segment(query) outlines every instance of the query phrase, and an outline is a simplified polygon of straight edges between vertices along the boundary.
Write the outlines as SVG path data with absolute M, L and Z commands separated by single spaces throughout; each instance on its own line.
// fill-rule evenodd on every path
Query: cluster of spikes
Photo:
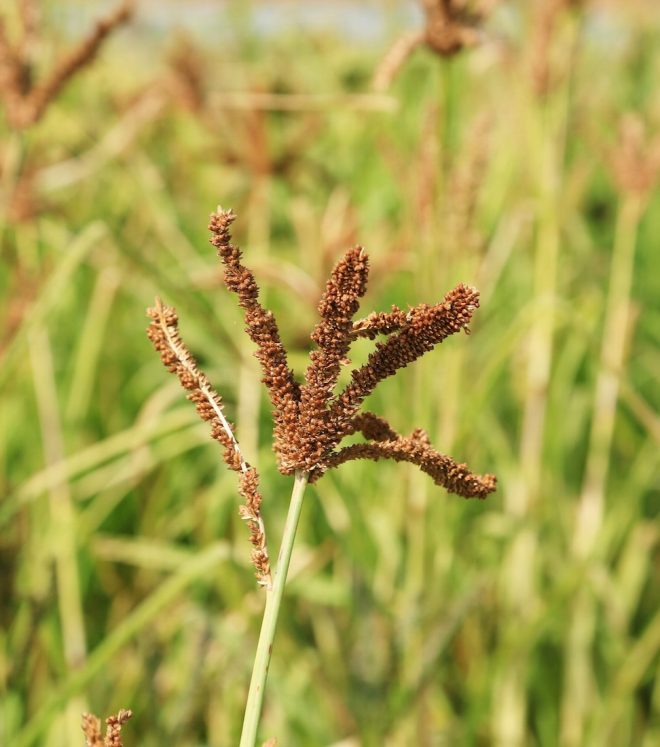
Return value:
M 469 332 L 469 323 L 479 303 L 478 290 L 460 283 L 435 305 L 421 304 L 405 311 L 395 306 L 388 312 L 375 312 L 362 319 L 352 321 L 367 287 L 368 257 L 362 247 L 350 248 L 332 271 L 318 307 L 320 320 L 310 336 L 315 344 L 302 384 L 295 379 L 273 314 L 259 303 L 259 289 L 253 273 L 242 264 L 242 253 L 232 242 L 230 227 L 236 217 L 232 211 L 219 208 L 210 218 L 211 240 L 224 266 L 224 284 L 236 295 L 245 315 L 246 332 L 254 343 L 273 410 L 274 446 L 281 474 L 305 473 L 311 483 L 319 479 L 327 470 L 354 459 L 391 459 L 415 464 L 438 485 L 465 498 L 484 498 L 496 488 L 494 475 L 478 475 L 432 447 L 427 434 L 419 428 L 407 437 L 396 433 L 384 419 L 372 413 L 359 411 L 363 402 L 382 380 L 421 357 L 450 335 L 462 330 Z M 178 376 L 201 417 L 211 424 L 212 436 L 222 444 L 227 465 L 239 473 L 239 490 L 245 501 L 240 510 L 251 531 L 252 557 L 260 583 L 269 587 L 271 578 L 256 470 L 243 459 L 231 425 L 224 416 L 222 401 L 181 340 L 176 312 L 157 299 L 155 307 L 147 311 L 152 321 L 147 332 L 167 368 Z M 342 365 L 346 364 L 349 348 L 356 338 L 376 339 L 382 335 L 386 340 L 378 342 L 364 365 L 355 369 L 346 388 L 335 394 Z M 366 442 L 341 447 L 342 439 L 360 432 Z
M 465 49 L 473 47 L 483 40 L 483 34 L 480 27 L 488 11 L 487 4 L 483 2 L 472 8 L 463 0 L 420 0 L 425 16 L 425 24 L 423 28 L 406 32 L 397 39 L 378 67 L 374 76 L 373 85 L 376 90 L 383 91 L 389 87 L 403 65 L 418 47 L 424 46 L 437 55 L 444 58 L 452 57 Z
M 105 720 L 106 726 L 106 733 L 104 738 L 101 729 L 101 720 L 92 714 L 86 713 L 82 715 L 82 729 L 86 742 L 86 747 L 123 747 L 121 735 L 122 726 L 132 717 L 132 711 L 123 709 L 115 715 L 109 717 Z

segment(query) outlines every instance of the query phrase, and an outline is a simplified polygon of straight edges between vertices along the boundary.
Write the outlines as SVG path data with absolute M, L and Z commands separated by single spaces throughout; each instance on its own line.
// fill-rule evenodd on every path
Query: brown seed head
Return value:
M 494 488 L 494 480 L 488 476 L 480 478 L 471 474 L 465 467 L 434 451 L 421 430 L 404 439 L 395 433 L 385 421 L 370 413 L 358 415 L 360 405 L 382 380 L 414 361 L 450 335 L 463 329 L 468 332 L 468 325 L 479 303 L 479 293 L 473 288 L 462 283 L 448 293 L 440 304 L 421 304 L 406 311 L 393 306 L 391 311 L 372 314 L 354 323 L 352 319 L 366 290 L 369 260 L 361 246 L 349 250 L 332 271 L 319 305 L 320 321 L 310 335 L 318 347 L 311 353 L 304 384 L 301 388 L 293 378 L 274 318 L 258 303 L 258 287 L 254 276 L 242 263 L 242 253 L 232 243 L 229 229 L 236 216 L 231 212 L 220 209 L 211 218 L 211 238 L 225 267 L 225 284 L 239 297 L 239 304 L 246 310 L 246 329 L 257 346 L 256 356 L 262 364 L 263 380 L 268 388 L 275 411 L 275 447 L 281 473 L 308 472 L 314 481 L 328 468 L 353 458 L 389 458 L 413 462 L 433 477 L 436 482 L 461 495 L 484 495 Z M 333 392 L 342 364 L 346 361 L 351 342 L 360 335 L 373 339 L 378 335 L 388 335 L 387 340 L 378 344 L 365 365 L 355 370 L 348 386 L 336 397 Z M 375 442 L 335 451 L 344 437 L 358 431 Z
M 0 20 L 0 99 L 4 106 L 8 124 L 15 129 L 25 129 L 38 122 L 63 88 L 80 70 L 92 63 L 107 37 L 117 28 L 129 20 L 133 11 L 133 0 L 124 0 L 107 16 L 97 21 L 95 26 L 85 38 L 56 64 L 48 75 L 40 82 L 33 84 L 32 63 L 30 58 L 31 44 L 37 34 L 38 14 L 31 2 L 23 2 L 19 5 L 21 29 L 19 41 L 15 45 L 10 42 Z
M 474 46 L 479 41 L 478 24 L 481 19 L 479 15 L 471 13 L 467 10 L 464 4 L 455 0 L 423 0 L 426 17 L 425 42 L 438 55 L 445 57 L 453 56 L 466 47 Z
M 237 294 L 239 304 L 245 311 L 246 332 L 257 346 L 256 356 L 261 365 L 263 382 L 267 388 L 273 409 L 275 450 L 280 459 L 280 467 L 287 475 L 295 471 L 295 466 L 289 464 L 286 458 L 287 450 L 286 440 L 288 429 L 287 424 L 298 420 L 298 402 L 300 398 L 300 389 L 288 364 L 287 353 L 281 341 L 277 324 L 273 314 L 262 307 L 258 299 L 259 289 L 252 272 L 241 263 L 242 254 L 239 248 L 232 244 L 230 227 L 235 219 L 234 212 L 220 208 L 211 215 L 209 229 L 212 233 L 210 240 L 217 250 L 218 255 L 225 267 L 224 280 L 228 289 Z
M 304 428 L 306 434 L 292 442 L 299 453 L 293 456 L 299 468 L 309 472 L 322 460 L 325 453 L 335 445 L 334 435 L 330 426 L 328 405 L 339 376 L 341 365 L 346 358 L 352 340 L 353 318 L 359 307 L 359 299 L 365 294 L 368 275 L 368 263 L 367 256 L 362 247 L 355 247 L 347 252 L 341 261 L 334 268 L 318 307 L 321 320 L 312 333 L 311 338 L 319 347 L 310 354 L 310 362 L 305 377 L 306 382 L 301 391 L 299 424 Z
M 488 474 L 482 476 L 471 473 L 467 465 L 458 463 L 453 459 L 434 450 L 428 443 L 428 436 L 414 431 L 410 436 L 374 443 L 355 444 L 345 447 L 334 453 L 328 458 L 324 466 L 328 468 L 336 467 L 345 462 L 355 459 L 368 459 L 377 461 L 381 459 L 391 459 L 398 462 L 405 461 L 414 464 L 431 477 L 436 485 L 443 487 L 448 491 L 467 498 L 475 497 L 483 499 L 496 488 L 496 479 L 494 475 Z M 320 478 L 320 473 L 314 473 L 310 482 Z
M 479 304 L 479 292 L 469 286 L 460 284 L 447 294 L 441 303 L 433 306 L 421 304 L 407 312 L 405 324 L 383 343 L 377 344 L 375 352 L 370 355 L 366 364 L 355 371 L 347 388 L 341 393 L 332 406 L 333 422 L 339 427 L 352 419 L 363 400 L 373 392 L 378 383 L 416 360 L 452 334 L 468 327 L 473 314 Z
M 464 49 L 475 46 L 481 39 L 480 25 L 487 11 L 474 12 L 467 8 L 465 3 L 458 0 L 422 0 L 426 21 L 424 29 L 405 33 L 398 38 L 378 66 L 373 78 L 373 88 L 378 91 L 385 91 L 390 85 L 407 60 L 418 46 L 424 45 L 433 52 L 441 57 L 452 57 Z
M 656 185 L 660 176 L 660 134 L 653 137 L 648 136 L 644 122 L 638 114 L 628 113 L 622 119 L 619 126 L 619 142 L 611 154 L 610 161 L 615 180 L 621 192 L 636 195 L 643 200 L 647 198 Z
M 82 717 L 82 728 L 86 741 L 86 747 L 123 747 L 121 736 L 121 731 L 122 727 L 132 716 L 132 710 L 121 709 L 117 715 L 106 718 L 106 731 L 105 738 L 102 738 L 101 731 L 101 724 L 100 719 L 91 714 L 85 713 Z
M 246 502 L 240 509 L 241 517 L 248 523 L 253 550 L 252 557 L 260 585 L 270 586 L 271 578 L 264 526 L 260 512 L 261 496 L 258 490 L 258 476 L 255 469 L 249 466 L 243 458 L 231 425 L 225 417 L 222 400 L 203 373 L 181 339 L 178 330 L 178 317 L 174 308 L 163 305 L 160 299 L 156 299 L 156 306 L 146 311 L 152 320 L 147 333 L 167 369 L 177 375 L 184 389 L 188 390 L 188 398 L 195 403 L 197 411 L 201 418 L 210 424 L 212 437 L 224 447 L 224 460 L 231 469 L 240 473 L 239 492 Z
M 281 473 L 305 472 L 313 483 L 328 469 L 353 459 L 388 459 L 411 462 L 433 478 L 435 483 L 461 496 L 482 498 L 495 489 L 496 481 L 494 475 L 475 476 L 466 466 L 434 450 L 425 431 L 418 429 L 405 438 L 396 433 L 386 421 L 373 413 L 358 413 L 361 404 L 380 382 L 419 358 L 453 333 L 465 330 L 480 302 L 476 289 L 460 283 L 436 305 L 419 304 L 405 312 L 394 306 L 390 312 L 374 313 L 354 323 L 352 319 L 367 288 L 368 258 L 362 247 L 351 248 L 334 268 L 318 307 L 321 319 L 310 336 L 318 347 L 311 353 L 303 387 L 295 382 L 273 313 L 263 308 L 259 301 L 259 288 L 251 271 L 242 264 L 242 252 L 232 243 L 230 227 L 235 218 L 233 212 L 220 209 L 210 217 L 211 241 L 225 267 L 224 278 L 227 288 L 236 294 L 245 314 L 246 331 L 257 347 L 256 354 L 274 411 L 274 445 Z M 223 413 L 222 402 L 179 337 L 176 312 L 157 300 L 155 308 L 148 311 L 152 321 L 147 332 L 167 369 L 176 374 L 202 418 L 210 423 L 213 436 L 224 446 L 226 463 L 240 474 L 239 491 L 245 500 L 239 514 L 249 525 L 256 576 L 265 586 L 271 583 L 257 472 L 244 461 L 232 430 Z M 364 365 L 353 371 L 349 385 L 338 395 L 334 395 L 341 365 L 346 361 L 351 343 L 358 335 L 372 339 L 379 335 L 387 335 L 385 342 L 379 343 Z M 368 442 L 339 448 L 342 439 L 359 431 Z
M 82 729 L 85 739 L 86 747 L 103 747 L 103 740 L 101 730 L 101 723 L 100 719 L 92 714 L 87 713 L 83 713 L 82 718 Z

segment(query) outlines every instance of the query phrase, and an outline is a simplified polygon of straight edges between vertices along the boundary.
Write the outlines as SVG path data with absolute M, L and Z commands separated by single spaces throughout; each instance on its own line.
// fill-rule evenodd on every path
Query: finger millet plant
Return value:
M 370 412 L 358 412 L 362 403 L 380 382 L 421 357 L 453 333 L 469 330 L 468 324 L 479 304 L 479 294 L 474 288 L 460 283 L 435 305 L 420 304 L 406 311 L 395 306 L 388 312 L 375 312 L 360 320 L 352 321 L 367 287 L 368 256 L 360 245 L 347 251 L 332 272 L 318 307 L 321 320 L 310 335 L 317 347 L 311 352 L 304 385 L 295 381 L 274 315 L 259 303 L 259 288 L 252 272 L 241 263 L 242 253 L 231 241 L 230 227 L 235 218 L 234 212 L 220 209 L 210 217 L 211 240 L 224 266 L 225 287 L 236 294 L 245 314 L 246 331 L 257 347 L 256 354 L 273 409 L 275 451 L 282 475 L 295 475 L 295 483 L 277 567 L 272 573 L 260 507 L 262 502 L 257 471 L 244 460 L 230 424 L 224 417 L 222 401 L 179 337 L 177 312 L 157 299 L 155 307 L 148 311 L 152 321 L 147 332 L 168 371 L 176 374 L 203 420 L 210 422 L 213 436 L 224 448 L 224 458 L 229 467 L 239 473 L 239 490 L 245 501 L 239 512 L 249 526 L 253 561 L 258 582 L 267 588 L 267 601 L 246 710 L 241 747 L 254 745 L 273 638 L 306 483 L 318 480 L 326 470 L 353 459 L 389 459 L 414 463 L 438 485 L 464 497 L 484 498 L 496 488 L 494 475 L 475 475 L 464 465 L 434 449 L 425 431 L 419 427 L 408 436 L 398 435 L 384 419 Z M 374 339 L 381 334 L 388 340 L 378 343 L 365 364 L 352 372 L 350 382 L 340 393 L 334 394 L 342 364 L 346 364 L 351 342 L 360 336 Z M 343 438 L 360 432 L 367 441 L 338 448 Z

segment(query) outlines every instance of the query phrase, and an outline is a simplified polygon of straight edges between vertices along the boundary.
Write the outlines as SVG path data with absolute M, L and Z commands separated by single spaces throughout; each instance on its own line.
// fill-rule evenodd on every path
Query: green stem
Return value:
M 440 110 L 438 114 L 438 174 L 440 185 L 438 195 L 439 199 L 445 186 L 451 158 L 453 139 L 453 127 L 456 114 L 455 65 L 455 60 L 442 57 L 439 61 L 439 104 Z M 438 203 L 442 205 L 442 198 Z
M 574 547 L 579 556 L 586 556 L 592 549 L 603 520 L 605 487 L 607 479 L 619 391 L 625 362 L 626 343 L 631 310 L 631 291 L 634 268 L 635 247 L 639 225 L 643 210 L 642 200 L 636 195 L 628 195 L 624 200 L 618 216 L 611 262 L 610 277 L 600 355 L 600 367 L 596 382 L 592 422 L 583 488 L 578 508 Z
M 610 276 L 600 354 L 600 366 L 596 382 L 591 429 L 583 487 L 577 510 L 572 550 L 579 559 L 586 559 L 593 551 L 602 527 L 605 508 L 605 493 L 620 385 L 625 365 L 626 344 L 631 311 L 631 295 L 637 234 L 643 210 L 642 200 L 636 195 L 628 195 L 623 201 L 618 216 L 610 269 Z M 593 677 L 591 654 L 597 619 L 596 603 L 588 588 L 582 586 L 576 597 L 568 629 L 564 696 L 561 708 L 560 743 L 572 747 L 585 743 L 584 736 L 588 723 L 595 709 L 597 687 Z
M 255 747 L 258 726 L 262 707 L 265 684 L 268 672 L 273 642 L 296 532 L 302 506 L 305 488 L 309 477 L 308 473 L 296 472 L 295 480 L 274 576 L 272 588 L 268 590 L 262 623 L 248 695 L 240 743 L 240 747 Z

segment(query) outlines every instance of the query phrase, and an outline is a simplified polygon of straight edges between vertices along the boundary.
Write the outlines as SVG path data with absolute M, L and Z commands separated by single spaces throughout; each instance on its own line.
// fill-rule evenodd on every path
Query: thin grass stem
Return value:
M 87 654 L 86 634 L 77 556 L 76 514 L 68 482 L 62 482 L 50 490 L 48 498 L 49 512 L 48 541 L 55 573 L 57 602 L 62 639 L 62 650 L 68 671 L 78 671 L 84 664 Z M 44 460 L 48 465 L 61 462 L 64 454 L 63 435 L 55 383 L 54 363 L 49 337 L 45 327 L 31 333 L 29 345 L 37 404 L 43 442 Z M 65 713 L 66 733 L 71 744 L 78 737 L 80 710 L 86 710 L 84 699 L 77 697 L 68 704 Z
M 265 686 L 270 661 L 273 642 L 298 523 L 302 507 L 305 488 L 309 477 L 308 473 L 297 471 L 285 525 L 272 587 L 266 591 L 266 601 L 248 695 L 240 743 L 240 747 L 253 747 L 256 743 L 258 726 L 261 713 Z
M 547 395 L 551 380 L 557 319 L 557 299 L 560 287 L 559 267 L 561 262 L 562 188 L 565 177 L 565 159 L 568 129 L 573 104 L 571 79 L 569 75 L 559 90 L 548 94 L 548 100 L 530 99 L 527 91 L 524 102 L 524 115 L 529 118 L 529 132 L 539 157 L 537 172 L 538 230 L 533 263 L 533 284 L 534 314 L 528 344 L 519 451 L 520 474 L 505 497 L 507 513 L 525 520 L 537 510 L 544 485 L 545 446 L 547 425 Z M 507 642 L 508 652 L 499 675 L 495 698 L 500 705 L 494 712 L 492 727 L 495 747 L 520 747 L 524 744 L 530 697 L 524 685 L 528 678 L 530 643 L 520 632 L 532 624 L 530 599 L 535 588 L 535 571 L 540 560 L 538 531 L 534 525 L 522 526 L 512 541 L 503 566 L 503 597 L 510 616 L 518 618 L 518 627 L 510 627 Z M 580 38 L 580 28 L 577 17 L 568 17 L 561 44 L 574 59 Z
M 643 208 L 639 195 L 628 195 L 623 201 L 618 215 L 610 271 L 610 277 L 600 355 L 600 365 L 595 388 L 593 415 L 584 481 L 577 511 L 573 542 L 573 552 L 578 559 L 588 558 L 595 548 L 603 526 L 605 503 L 605 493 L 620 385 L 625 363 L 626 340 L 631 310 L 631 293 L 637 235 Z M 588 722 L 595 707 L 597 686 L 593 675 L 592 648 L 597 616 L 597 603 L 586 584 L 577 595 L 570 620 L 566 645 L 566 660 L 565 693 L 561 709 L 561 743 L 569 747 L 575 747 L 583 743 Z
M 600 356 L 600 368 L 596 382 L 592 425 L 584 484 L 578 510 L 577 524 L 574 540 L 574 548 L 578 555 L 586 555 L 593 545 L 601 526 L 604 512 L 604 498 L 619 390 L 625 362 L 626 341 L 631 309 L 631 292 L 638 227 L 642 212 L 642 202 L 638 196 L 633 194 L 624 199 L 618 216 L 610 272 L 610 278 Z

